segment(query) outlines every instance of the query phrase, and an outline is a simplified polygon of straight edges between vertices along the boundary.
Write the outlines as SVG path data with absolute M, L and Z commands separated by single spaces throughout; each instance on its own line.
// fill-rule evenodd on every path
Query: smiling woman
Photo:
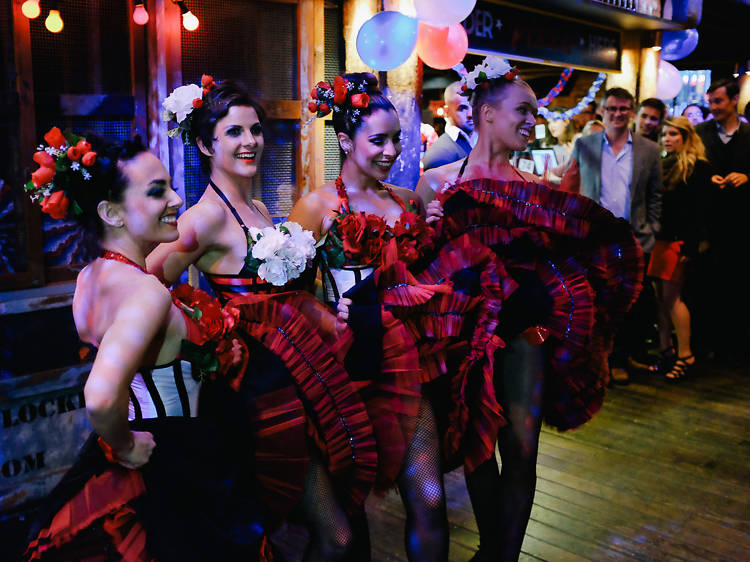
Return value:
M 197 348 L 221 365 L 213 374 L 228 374 L 237 362 L 230 349 L 237 341 L 218 306 L 207 295 L 184 288 L 171 292 L 145 270 L 145 254 L 154 244 L 177 240 L 176 213 L 183 201 L 171 188 L 171 179 L 161 162 L 137 140 L 114 145 L 94 138 L 74 143 L 56 133 L 45 137 L 50 146 L 34 157 L 43 169 L 54 163 L 53 172 L 40 175 L 52 183 L 33 185 L 49 192 L 56 187 L 66 202 L 53 211 L 63 219 L 69 210 L 97 235 L 103 254 L 80 272 L 73 301 L 73 317 L 81 340 L 99 348 L 84 389 L 85 405 L 94 431 L 80 452 L 77 461 L 52 492 L 31 527 L 27 559 L 81 559 L 93 550 L 118 552 L 123 559 L 202 560 L 216 555 L 230 559 L 256 557 L 263 530 L 257 506 L 246 491 L 250 468 L 247 455 L 231 448 L 243 435 L 222 415 L 197 415 L 202 380 L 189 350 Z M 201 533 L 184 533 L 193 526 L 200 526 Z
M 148 268 L 171 284 L 192 263 L 201 271 L 221 301 L 239 309 L 239 329 L 253 358 L 236 389 L 243 402 L 243 416 L 254 438 L 238 445 L 245 450 L 253 449 L 260 494 L 274 526 L 287 518 L 293 509 L 301 508 L 312 538 L 307 553 L 310 560 L 337 560 L 353 548 L 349 514 L 359 513 L 374 478 L 377 461 L 368 416 L 343 367 L 343 358 L 352 338 L 346 326 L 308 292 L 290 290 L 286 271 L 303 272 L 314 254 L 312 235 L 290 221 L 275 227 L 264 204 L 250 197 L 264 145 L 262 108 L 240 83 L 228 80 L 215 84 L 212 78 L 204 75 L 204 89 L 179 125 L 185 140 L 198 146 L 202 166 L 211 178 L 203 196 L 178 219 L 179 239 L 160 245 L 148 257 Z M 215 402 L 214 407 L 222 410 L 226 405 Z

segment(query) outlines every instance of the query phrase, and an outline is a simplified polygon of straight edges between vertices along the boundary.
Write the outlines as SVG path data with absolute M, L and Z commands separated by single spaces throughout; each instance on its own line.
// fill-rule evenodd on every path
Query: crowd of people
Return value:
M 447 561 L 449 530 L 442 473 L 462 465 L 480 537 L 474 561 L 517 560 L 533 503 L 541 422 L 563 430 L 582 426 L 599 411 L 612 376 L 636 350 L 642 306 L 645 273 L 655 280 L 663 371 L 671 380 L 686 377 L 695 362 L 690 341 L 690 303 L 682 296 L 692 261 L 712 247 L 719 261 L 740 243 L 738 223 L 712 219 L 704 201 L 713 201 L 725 219 L 741 212 L 749 170 L 750 127 L 736 118 L 737 93 L 730 82 L 711 85 L 709 100 L 714 119 L 695 130 L 687 118 L 665 119 L 664 107 L 646 100 L 640 104 L 637 133 L 629 130 L 636 108 L 631 93 L 616 87 L 605 92 L 599 132 L 594 105 L 586 122 L 557 123 L 552 134 L 569 154 L 560 186 L 553 187 L 510 163 L 513 152 L 526 150 L 536 124 L 537 100 L 533 91 L 503 59 L 489 57 L 445 93 L 446 129 L 425 154 L 426 170 L 415 191 L 384 183 L 401 152 L 401 127 L 397 111 L 372 74 L 346 74 L 315 85 L 307 108 L 319 118 L 331 113 L 343 161 L 337 178 L 301 197 L 285 223 L 275 224 L 263 203 L 251 197 L 264 146 L 264 110 L 241 83 L 207 77 L 164 100 L 166 115 L 176 122 L 173 135 L 197 146 L 209 183 L 201 199 L 177 218 L 181 202 L 162 163 L 138 142 L 112 143 L 96 138 L 66 138 L 55 128 L 44 137 L 48 146 L 35 154 L 34 195 L 54 217 L 74 216 L 97 239 L 103 254 L 79 274 L 72 310 L 81 339 L 99 348 L 84 391 L 94 433 L 33 524 L 27 558 L 79 558 L 102 551 L 135 560 L 274 559 L 273 533 L 286 521 L 300 521 L 309 531 L 304 560 L 369 560 L 371 548 L 364 499 L 397 487 L 406 511 L 405 548 L 409 561 Z M 185 285 L 169 288 L 191 264 L 203 274 L 217 298 Z M 736 275 L 737 261 L 730 261 L 716 275 Z M 667 158 L 648 137 L 660 136 Z M 678 346 L 672 350 L 670 321 L 676 329 Z M 576 138 L 576 127 L 587 125 L 589 134 Z

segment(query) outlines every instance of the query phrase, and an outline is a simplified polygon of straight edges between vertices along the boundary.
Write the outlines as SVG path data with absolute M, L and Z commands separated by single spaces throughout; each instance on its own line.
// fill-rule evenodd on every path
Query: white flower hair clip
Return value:
M 489 55 L 472 70 L 461 78 L 460 94 L 464 96 L 468 97 L 481 88 L 485 89 L 489 88 L 493 81 L 499 79 L 503 79 L 511 81 L 516 79 L 519 73 L 518 69 L 510 65 L 507 60 L 501 57 L 493 55 Z

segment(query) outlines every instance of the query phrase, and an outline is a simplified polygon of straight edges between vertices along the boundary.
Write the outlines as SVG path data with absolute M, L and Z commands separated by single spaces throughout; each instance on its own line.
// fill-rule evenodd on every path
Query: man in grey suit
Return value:
M 577 162 L 580 179 L 579 193 L 592 199 L 616 215 L 629 221 L 647 257 L 654 245 L 655 235 L 660 226 L 662 180 L 660 150 L 656 143 L 641 136 L 632 134 L 628 126 L 634 114 L 634 97 L 624 88 L 613 88 L 605 92 L 603 104 L 604 131 L 580 138 L 576 142 L 570 160 Z M 644 333 L 648 333 L 648 326 L 638 325 L 637 321 L 653 317 L 656 309 L 649 310 L 648 291 L 644 291 L 631 312 L 623 327 L 611 360 L 613 382 L 626 383 L 628 379 L 624 364 L 629 355 L 645 354 Z
M 474 124 L 471 103 L 467 97 L 460 95 L 460 82 L 453 82 L 444 91 L 446 127 L 445 131 L 426 151 L 423 158 L 424 170 L 438 167 L 465 158 L 476 143 L 476 135 L 474 131 Z

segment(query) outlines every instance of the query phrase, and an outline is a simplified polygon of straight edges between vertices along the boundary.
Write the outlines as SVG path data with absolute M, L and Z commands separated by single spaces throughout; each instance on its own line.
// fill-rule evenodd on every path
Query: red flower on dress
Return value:
M 353 261 L 360 261 L 362 254 L 362 241 L 365 235 L 365 231 L 367 224 L 365 213 L 348 213 L 338 221 L 337 227 L 342 240 L 343 247 L 346 257 Z
M 370 214 L 366 216 L 366 237 L 365 242 L 362 247 L 362 262 L 370 264 L 379 261 L 385 245 L 391 236 L 386 223 L 382 218 L 376 215 Z
M 201 98 L 194 98 L 192 102 L 193 107 L 197 109 L 198 108 L 200 108 L 203 104 L 203 99 Z
M 42 211 L 48 214 L 55 219 L 64 219 L 67 213 L 69 201 L 62 190 L 53 193 L 43 198 L 42 205 Z M 39 168 L 43 170 L 48 168 Z
M 398 257 L 408 265 L 420 258 L 425 252 L 431 250 L 434 246 L 434 229 L 428 225 L 424 219 L 416 213 L 409 211 L 404 211 L 399 219 L 394 226 L 393 233 L 397 240 Z
M 209 88 L 214 85 L 214 78 L 210 75 L 203 74 L 201 78 L 201 86 L 205 88 Z
M 58 127 L 53 127 L 44 135 L 44 139 L 50 147 L 59 148 L 68 143 L 66 139 Z

